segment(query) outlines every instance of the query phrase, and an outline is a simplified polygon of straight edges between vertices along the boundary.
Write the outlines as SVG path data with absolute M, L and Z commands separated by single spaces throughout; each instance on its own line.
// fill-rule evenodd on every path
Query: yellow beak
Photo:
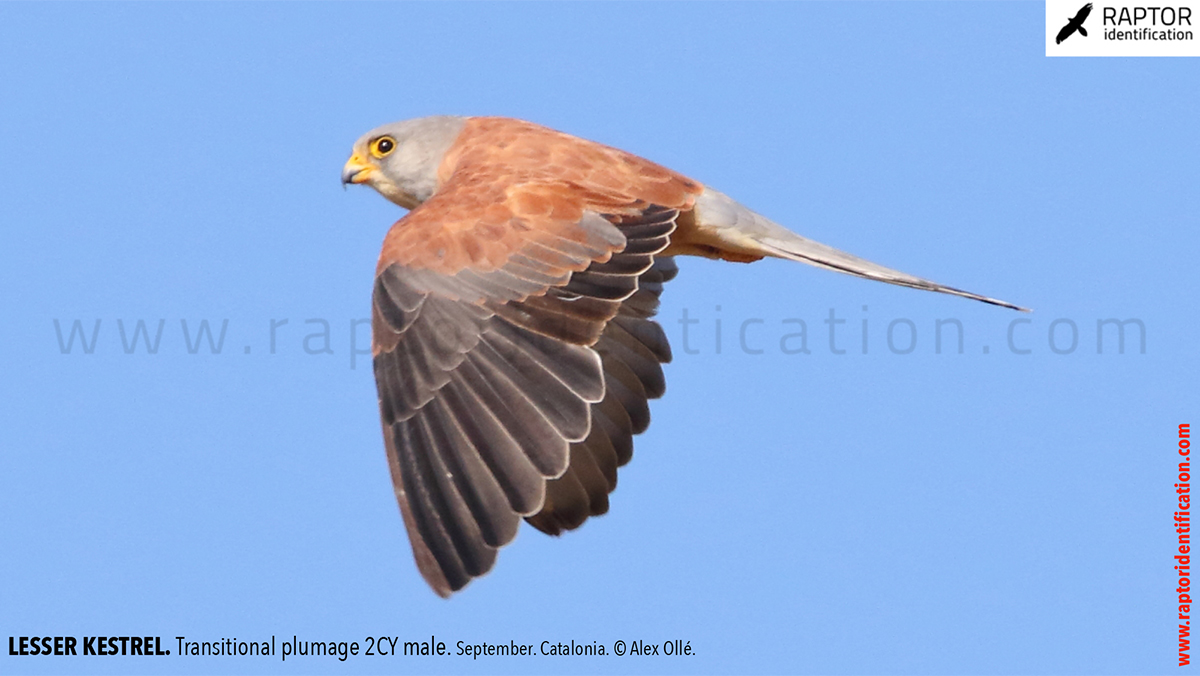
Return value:
M 365 159 L 357 153 L 352 155 L 344 166 L 341 179 L 343 184 L 359 184 L 367 181 L 375 170 L 374 166 L 367 163 Z

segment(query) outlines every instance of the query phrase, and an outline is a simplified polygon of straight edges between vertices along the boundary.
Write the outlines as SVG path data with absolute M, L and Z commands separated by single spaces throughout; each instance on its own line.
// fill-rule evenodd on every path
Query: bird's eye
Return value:
M 370 148 L 372 155 L 377 158 L 381 158 L 391 153 L 395 148 L 395 142 L 393 138 L 388 136 L 384 136 L 373 141 Z

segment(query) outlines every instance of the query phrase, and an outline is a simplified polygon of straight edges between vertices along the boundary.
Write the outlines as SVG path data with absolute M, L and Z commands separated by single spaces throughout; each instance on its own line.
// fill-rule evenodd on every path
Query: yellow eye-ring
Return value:
M 389 136 L 383 136 L 371 142 L 370 147 L 370 153 L 376 158 L 381 158 L 391 153 L 396 148 L 395 140 Z

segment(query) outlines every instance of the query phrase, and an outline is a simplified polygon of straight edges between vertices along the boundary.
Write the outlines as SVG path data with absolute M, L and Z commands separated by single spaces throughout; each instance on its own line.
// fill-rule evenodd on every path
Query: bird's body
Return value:
M 632 437 L 649 425 L 648 399 L 660 397 L 665 387 L 661 367 L 671 356 L 664 332 L 653 320 L 663 283 L 675 275 L 673 256 L 687 254 L 747 263 L 769 256 L 800 261 L 879 281 L 953 294 L 1008 307 L 1012 305 L 891 270 L 799 236 L 696 181 L 632 154 L 522 121 L 503 118 L 432 117 L 387 125 L 362 136 L 343 172 L 343 182 L 366 183 L 400 206 L 413 209 L 387 233 L 377 268 L 373 309 L 373 348 L 385 443 L 398 499 L 420 572 L 438 594 L 447 595 L 492 568 L 497 549 L 512 540 L 522 517 L 541 530 L 555 535 L 607 510 L 618 467 L 631 459 Z

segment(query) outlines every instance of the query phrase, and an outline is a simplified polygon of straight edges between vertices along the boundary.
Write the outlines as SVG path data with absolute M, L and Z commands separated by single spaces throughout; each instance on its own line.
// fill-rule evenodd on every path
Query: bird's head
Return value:
M 434 116 L 387 124 L 372 130 L 356 141 L 351 156 L 343 168 L 342 183 L 368 184 L 389 200 L 407 209 L 413 209 L 431 196 L 436 189 L 438 168 L 447 151 L 461 132 L 466 118 L 451 116 Z

